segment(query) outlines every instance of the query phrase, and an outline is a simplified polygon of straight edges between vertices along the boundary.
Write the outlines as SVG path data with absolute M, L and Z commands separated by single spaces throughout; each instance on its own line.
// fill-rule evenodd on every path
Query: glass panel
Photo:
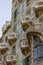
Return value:
M 38 48 L 35 48 L 34 51 L 34 58 L 35 60 L 38 56 Z
M 38 56 L 41 57 L 43 56 L 43 46 L 39 46 L 38 49 L 38 53 L 39 51 Z
M 33 40 L 34 47 L 39 45 L 43 45 L 42 42 L 39 37 L 34 36 L 34 42 Z
M 35 36 L 34 37 L 34 42 L 33 40 L 34 48 L 34 63 L 38 63 L 38 62 L 43 60 L 43 45 L 42 47 L 43 44 L 41 40 L 39 40 L 41 39 Z

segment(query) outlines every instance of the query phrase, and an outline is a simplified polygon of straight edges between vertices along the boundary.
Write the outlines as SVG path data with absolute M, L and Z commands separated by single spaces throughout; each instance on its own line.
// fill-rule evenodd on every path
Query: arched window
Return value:
M 34 63 L 37 63 L 43 60 L 43 44 L 39 37 L 34 36 Z

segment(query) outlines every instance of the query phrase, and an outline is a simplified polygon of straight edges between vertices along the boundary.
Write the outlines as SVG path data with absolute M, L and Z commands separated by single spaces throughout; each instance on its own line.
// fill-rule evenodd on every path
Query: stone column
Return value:
M 33 45 L 33 37 L 32 35 L 30 40 L 31 46 L 31 65 L 35 64 L 34 63 L 34 59 L 33 50 L 34 52 Z

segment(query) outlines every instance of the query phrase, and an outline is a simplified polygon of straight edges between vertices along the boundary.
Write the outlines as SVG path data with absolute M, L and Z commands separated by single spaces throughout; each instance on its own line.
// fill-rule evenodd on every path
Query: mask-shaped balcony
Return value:
M 12 65 L 16 63 L 17 59 L 17 56 L 15 55 L 10 54 L 6 56 L 6 62 L 8 65 Z
M 41 29 L 41 23 L 35 23 L 34 25 L 34 29 Z
M 39 1 L 40 2 L 36 2 L 34 6 L 33 5 L 36 16 L 37 17 L 39 18 L 43 13 L 43 2 Z
M 10 46 L 6 43 L 0 43 L 0 50 L 3 55 L 8 49 L 8 46 Z
M 38 32 L 42 33 L 43 31 L 43 23 L 35 23 L 34 25 L 34 29 L 32 29 L 36 32 Z
M 22 21 L 22 27 L 24 31 L 27 31 L 27 29 L 30 29 L 28 28 L 33 27 L 33 22 L 30 20 L 24 20 L 26 21 Z
M 15 33 L 10 33 L 8 36 L 8 41 L 10 45 L 12 45 L 17 41 L 17 37 Z
M 22 55 L 28 56 L 26 55 L 30 55 L 30 49 L 28 41 L 26 39 L 22 39 L 20 43 L 22 43 L 20 45 L 22 53 L 24 54 Z
M 31 26 L 30 29 L 27 30 L 26 33 L 30 33 L 31 34 L 30 32 L 34 32 L 35 34 L 35 32 L 39 34 L 42 34 L 43 32 L 43 23 L 37 23 L 33 24 L 33 29 Z

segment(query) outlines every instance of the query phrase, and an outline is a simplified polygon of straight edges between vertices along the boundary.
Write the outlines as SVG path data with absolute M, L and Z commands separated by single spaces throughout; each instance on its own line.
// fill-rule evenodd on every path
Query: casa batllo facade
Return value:
M 0 65 L 43 65 L 43 0 L 12 0 L 12 16 L 11 21 L 6 21 L 5 25 L 3 25 L 2 32 L 2 36 L 0 40 Z

